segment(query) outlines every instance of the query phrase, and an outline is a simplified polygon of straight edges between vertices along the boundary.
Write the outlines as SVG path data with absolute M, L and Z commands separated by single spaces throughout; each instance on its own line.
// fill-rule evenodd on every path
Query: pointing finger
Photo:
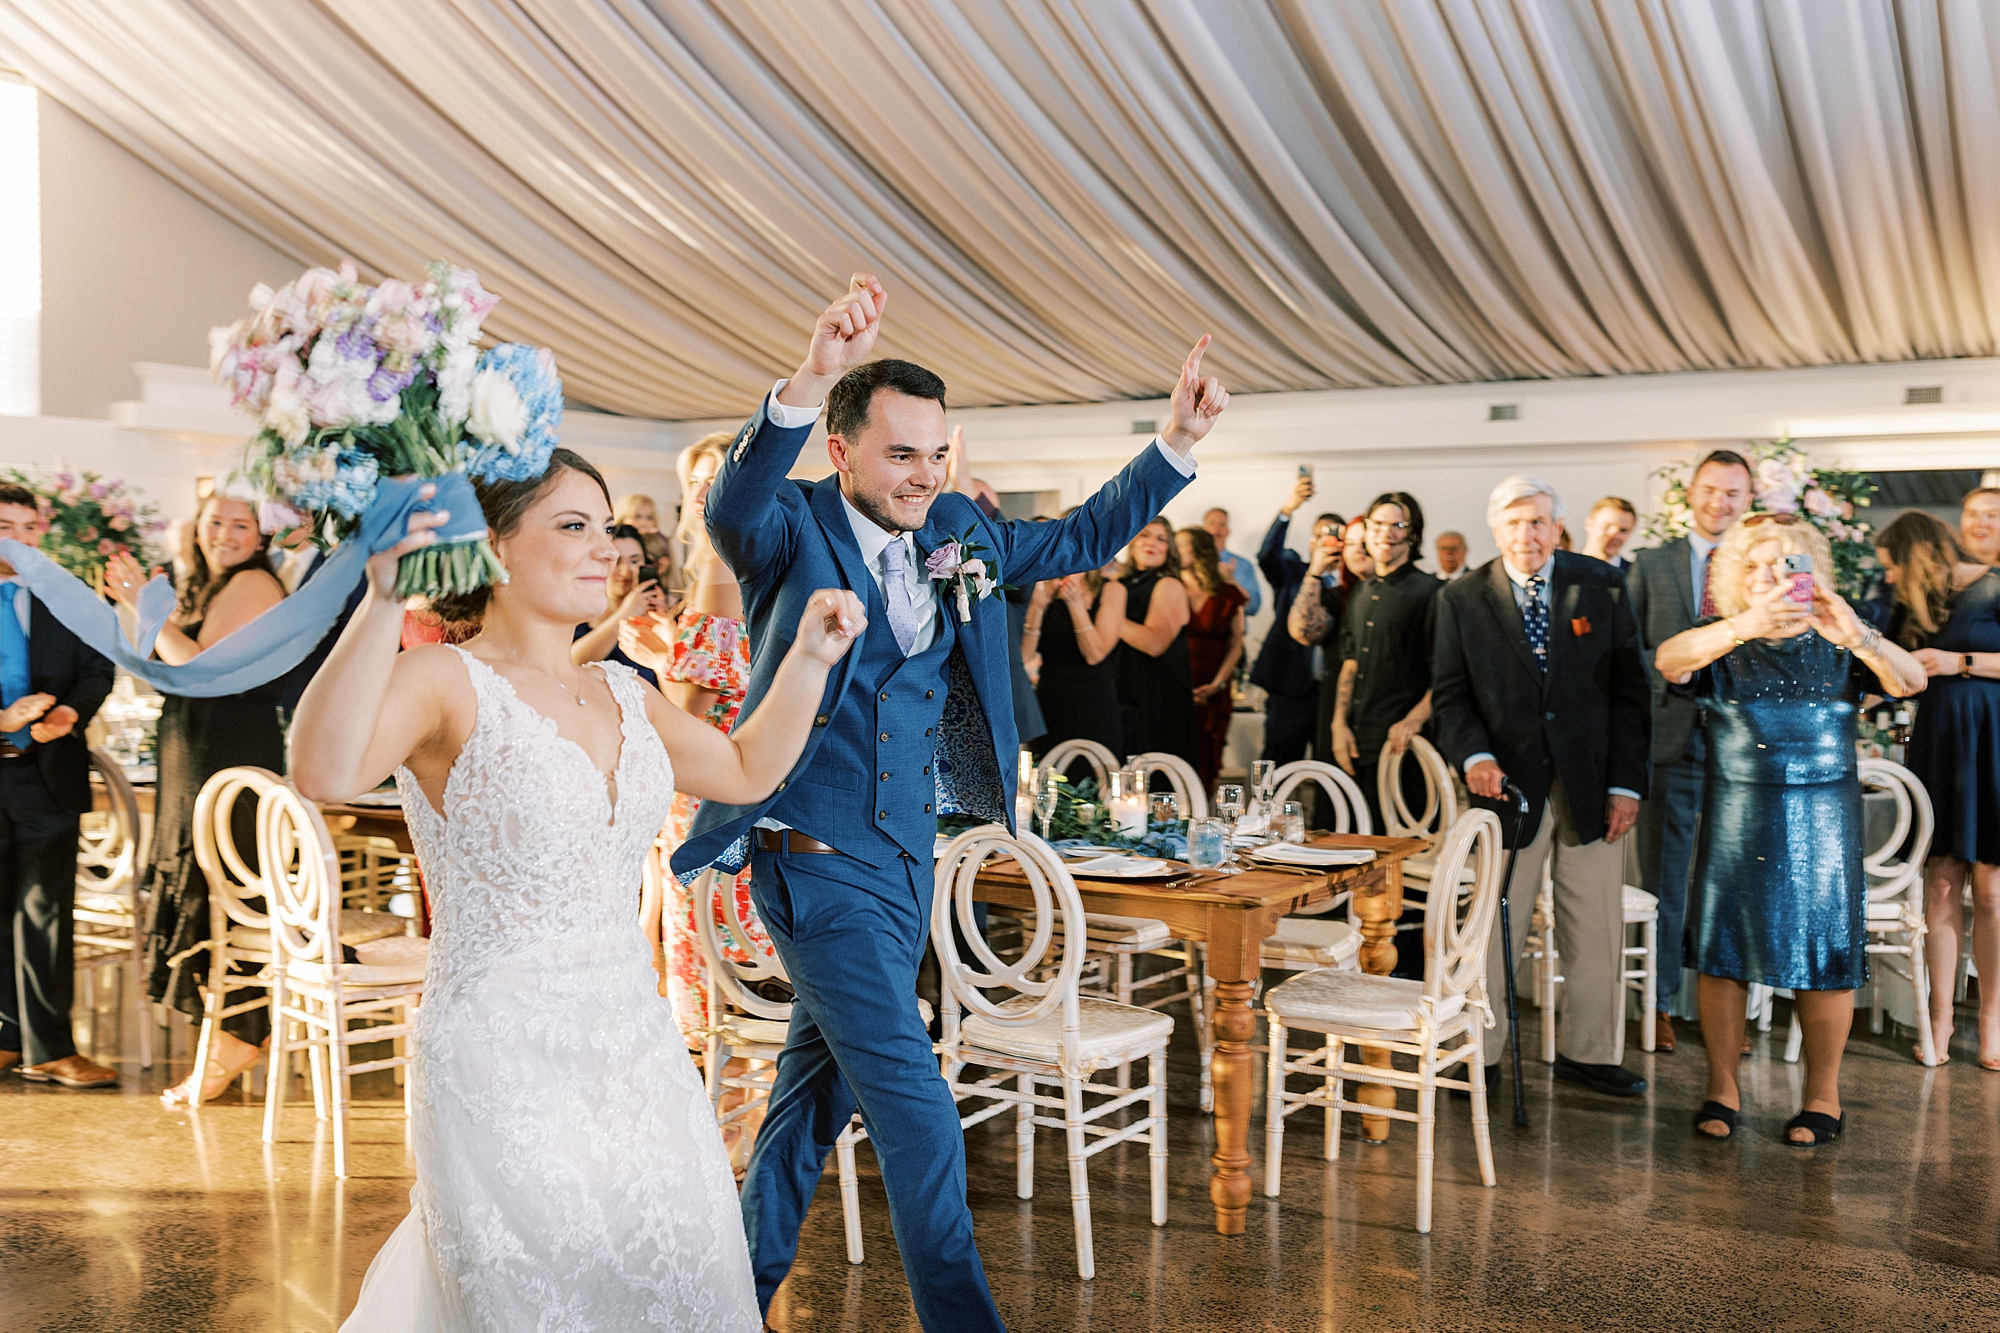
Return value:
M 1184 364 L 1183 379 L 1191 384 L 1200 378 L 1201 359 L 1211 342 L 1211 336 L 1205 332 L 1198 340 L 1190 352 Z

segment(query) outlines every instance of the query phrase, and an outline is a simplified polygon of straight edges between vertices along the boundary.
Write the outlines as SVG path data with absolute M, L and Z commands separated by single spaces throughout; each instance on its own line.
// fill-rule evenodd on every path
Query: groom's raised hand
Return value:
M 1206 435 L 1229 401 L 1229 396 L 1218 378 L 1201 376 L 1201 360 L 1211 341 L 1209 334 L 1203 334 L 1188 355 L 1170 398 L 1169 422 L 1161 434 L 1162 441 L 1177 453 L 1185 457 Z
M 867 360 L 872 352 L 888 297 L 880 281 L 873 274 L 855 273 L 846 292 L 829 305 L 815 321 L 806 356 L 778 396 L 778 401 L 790 407 L 814 408 L 823 403 L 832 385 L 849 369 Z

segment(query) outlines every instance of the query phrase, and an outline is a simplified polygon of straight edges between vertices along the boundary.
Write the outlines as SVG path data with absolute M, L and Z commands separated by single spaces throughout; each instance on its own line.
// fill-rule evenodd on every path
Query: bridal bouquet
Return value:
M 1828 540 L 1835 564 L 1832 574 L 1838 593 L 1852 601 L 1866 596 L 1877 569 L 1871 525 L 1857 518 L 1857 511 L 1870 505 L 1877 487 L 1868 474 L 1815 465 L 1808 455 L 1789 439 L 1765 442 L 1749 441 L 1743 452 L 1755 468 L 1752 512 L 1788 512 L 1820 529 Z M 1673 463 L 1654 472 L 1666 480 L 1660 511 L 1646 515 L 1641 528 L 1646 535 L 1662 542 L 1684 536 L 1693 526 L 1687 495 L 1691 464 Z
M 379 480 L 392 477 L 445 478 L 456 472 L 487 479 L 527 480 L 544 472 L 562 416 L 562 388 L 550 351 L 511 343 L 479 351 L 481 323 L 497 302 L 472 272 L 435 262 L 420 285 L 391 278 L 373 286 L 361 283 L 351 262 L 337 269 L 311 268 L 276 292 L 261 284 L 250 293 L 251 316 L 211 332 L 211 373 L 230 388 L 233 405 L 256 418 L 258 430 L 246 449 L 243 473 L 263 493 L 262 526 L 273 532 L 307 526 L 321 546 L 353 536 L 375 497 Z M 436 544 L 403 558 L 397 594 L 430 596 L 467 591 L 505 578 L 479 524 L 454 522 Z
M 95 472 L 74 470 L 58 459 L 51 468 L 34 470 L 8 469 L 0 478 L 34 492 L 46 530 L 40 549 L 63 568 L 101 592 L 106 564 L 114 554 L 131 554 L 143 565 L 149 562 L 148 542 L 166 526 L 151 504 L 141 501 L 133 487 L 119 478 L 105 479 Z

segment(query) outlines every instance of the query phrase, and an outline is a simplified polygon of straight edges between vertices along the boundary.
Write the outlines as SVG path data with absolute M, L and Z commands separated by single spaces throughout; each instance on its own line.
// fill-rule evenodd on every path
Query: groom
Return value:
M 862 275 L 818 318 L 805 360 L 738 433 L 706 499 L 707 532 L 741 582 L 754 659 L 743 717 L 756 709 L 814 590 L 842 585 L 864 598 L 869 628 L 831 677 L 803 756 L 767 802 L 738 808 L 707 801 L 672 865 L 684 877 L 710 864 L 753 864 L 753 900 L 797 991 L 788 1037 L 741 1199 L 760 1303 L 766 1309 L 794 1259 L 800 1226 L 835 1140 L 858 1106 L 875 1148 L 917 1314 L 927 1331 L 1002 1329 L 976 1249 L 966 1195 L 962 1130 L 916 1004 L 915 979 L 928 937 L 937 815 L 952 812 L 1010 824 L 1016 768 L 1004 599 L 949 573 L 949 544 L 963 538 L 960 561 L 981 560 L 991 582 L 1021 586 L 1104 565 L 1193 477 L 1191 453 L 1228 401 L 1219 381 L 1199 375 L 1205 335 L 1181 369 L 1166 430 L 1098 493 L 1062 522 L 1018 524 L 986 518 L 967 497 L 946 491 L 945 383 L 905 360 L 868 361 L 888 298 L 875 276 Z M 811 484 L 786 479 L 824 403 L 834 476 Z

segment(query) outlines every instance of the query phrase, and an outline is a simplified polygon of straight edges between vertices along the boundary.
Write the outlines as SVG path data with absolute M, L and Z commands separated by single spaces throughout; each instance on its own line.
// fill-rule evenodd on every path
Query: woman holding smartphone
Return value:
M 628 524 L 617 524 L 612 529 L 612 540 L 619 556 L 606 576 L 606 610 L 598 620 L 577 626 L 570 656 L 577 666 L 609 659 L 631 667 L 656 690 L 660 685 L 655 671 L 627 656 L 619 646 L 620 629 L 627 621 L 667 609 L 654 566 L 648 562 L 642 533 Z

